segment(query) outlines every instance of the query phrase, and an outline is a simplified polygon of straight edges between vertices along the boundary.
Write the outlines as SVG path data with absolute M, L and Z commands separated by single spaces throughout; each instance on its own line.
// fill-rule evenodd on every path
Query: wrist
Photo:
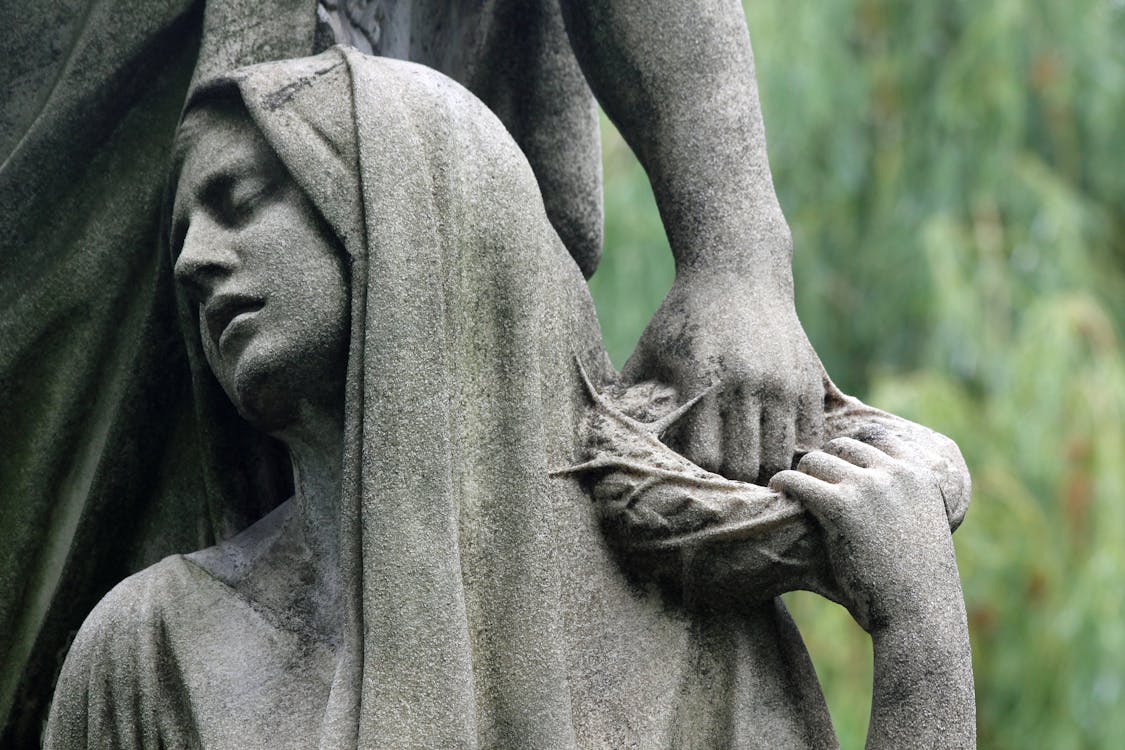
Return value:
M 967 622 L 961 589 L 959 584 L 955 587 L 932 586 L 912 596 L 896 597 L 892 611 L 880 613 L 873 617 L 869 631 L 876 649 L 882 644 L 889 645 L 905 640 L 915 643 L 937 645 L 944 642 L 953 643 L 967 638 Z
M 791 302 L 794 298 L 792 270 L 788 264 L 780 265 L 756 261 L 747 258 L 739 259 L 729 258 L 724 260 L 705 264 L 677 263 L 675 281 L 676 285 L 684 289 L 692 289 L 703 286 L 708 287 L 707 294 L 726 297 L 737 296 L 743 304 L 751 304 L 756 300 L 770 300 L 783 299 Z
M 718 220 L 705 227 L 690 221 L 683 232 L 669 231 L 669 237 L 678 276 L 705 275 L 718 273 L 749 277 L 792 287 L 792 241 L 790 231 L 778 209 L 774 217 L 769 213 L 754 221 L 743 216 L 736 226 L 728 226 Z
M 873 705 L 868 747 L 905 747 L 938 746 L 954 748 L 975 748 L 975 716 L 971 654 L 967 630 L 962 617 L 925 623 L 928 627 L 890 628 L 873 636 L 874 656 Z

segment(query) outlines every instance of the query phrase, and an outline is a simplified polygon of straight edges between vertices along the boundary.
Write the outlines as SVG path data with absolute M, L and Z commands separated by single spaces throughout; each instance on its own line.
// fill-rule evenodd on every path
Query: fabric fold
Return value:
M 369 58 L 340 47 L 314 59 L 252 68 L 234 77 L 251 116 L 341 239 L 350 259 L 353 297 L 345 477 L 343 558 L 353 603 L 339 675 L 328 704 L 322 747 L 497 747 L 518 738 L 523 747 L 573 747 L 558 593 L 543 407 L 540 325 L 543 318 L 542 286 L 553 271 L 573 265 L 543 217 L 526 213 L 542 209 L 533 175 L 495 117 L 456 84 L 419 66 Z M 579 337 L 555 342 L 557 359 L 572 346 L 600 351 L 600 333 L 588 311 Z M 583 287 L 572 283 L 570 305 L 589 303 Z M 557 443 L 573 425 L 556 422 Z M 357 167 L 342 177 L 340 166 Z

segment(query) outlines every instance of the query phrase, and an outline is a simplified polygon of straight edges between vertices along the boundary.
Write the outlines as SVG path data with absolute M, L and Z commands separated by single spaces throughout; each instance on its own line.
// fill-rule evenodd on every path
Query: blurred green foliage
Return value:
M 1125 315 L 1125 8 L 1123 0 L 922 0 L 826 0 L 816 3 L 755 0 L 748 7 L 775 183 L 794 234 L 798 309 L 811 339 L 837 383 L 870 403 L 933 427 L 959 442 L 974 476 L 974 500 L 966 521 L 955 537 L 970 619 L 981 748 L 1116 748 L 1125 746 L 1125 365 L 1121 337 Z M 605 129 L 607 256 L 591 284 L 613 358 L 620 367 L 672 280 L 671 260 L 644 174 L 608 124 Z M 869 641 L 842 609 L 809 594 L 786 597 L 809 644 L 845 748 L 863 747 L 871 681 Z

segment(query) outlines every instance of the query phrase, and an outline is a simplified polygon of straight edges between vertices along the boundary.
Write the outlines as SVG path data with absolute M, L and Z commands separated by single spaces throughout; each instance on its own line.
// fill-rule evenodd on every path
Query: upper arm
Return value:
M 125 750 L 168 746 L 163 735 L 168 722 L 161 720 L 167 706 L 176 704 L 175 696 L 167 696 L 167 685 L 158 678 L 167 663 L 162 610 L 161 582 L 167 572 L 164 562 L 126 579 L 104 597 L 86 619 L 76 636 L 67 656 L 56 686 L 46 728 L 44 747 L 48 750 L 72 750 L 110 747 Z

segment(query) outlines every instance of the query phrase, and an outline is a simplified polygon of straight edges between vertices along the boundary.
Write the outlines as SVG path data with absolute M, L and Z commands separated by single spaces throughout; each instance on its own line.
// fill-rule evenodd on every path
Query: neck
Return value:
M 322 626 L 334 627 L 338 618 L 340 591 L 339 551 L 340 547 L 340 505 L 342 462 L 342 423 L 339 417 L 310 408 L 301 408 L 296 425 L 277 436 L 287 445 L 293 470 L 294 487 L 293 512 L 290 517 L 295 535 L 305 549 L 313 580 L 309 581 L 316 618 Z

